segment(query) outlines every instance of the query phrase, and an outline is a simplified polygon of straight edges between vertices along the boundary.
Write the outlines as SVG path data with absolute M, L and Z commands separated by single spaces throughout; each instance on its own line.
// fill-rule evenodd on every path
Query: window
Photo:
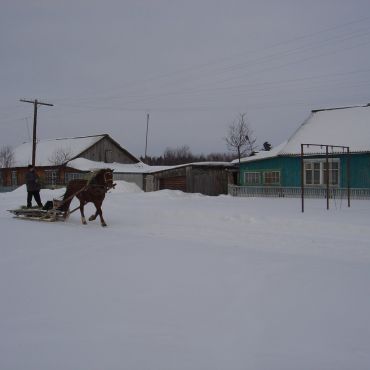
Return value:
M 267 171 L 265 172 L 264 173 L 264 184 L 267 185 L 279 185 L 280 183 L 280 171 Z
M 80 179 L 85 177 L 85 174 L 83 173 L 67 173 L 69 172 L 65 173 L 65 182 L 67 183 L 71 180 L 76 179 Z
M 13 170 L 15 171 L 11 171 L 11 184 L 14 185 L 18 185 L 17 176 L 17 171 Z
M 56 185 L 58 180 L 58 170 L 45 170 L 45 178 L 46 184 L 51 185 Z
M 329 184 L 334 185 L 339 185 L 339 162 L 329 162 Z M 324 182 L 326 185 L 327 180 L 326 179 L 326 162 L 324 162 L 323 165 L 323 172 Z
M 244 174 L 245 178 L 245 184 L 248 185 L 259 185 L 260 183 L 260 173 L 258 172 L 247 172 Z
M 304 165 L 304 179 L 305 185 L 316 185 L 321 186 L 326 185 L 326 159 L 321 159 L 319 160 L 305 160 Z M 339 159 L 329 159 L 329 184 L 336 186 L 340 185 L 339 184 L 339 170 L 340 168 L 339 163 Z

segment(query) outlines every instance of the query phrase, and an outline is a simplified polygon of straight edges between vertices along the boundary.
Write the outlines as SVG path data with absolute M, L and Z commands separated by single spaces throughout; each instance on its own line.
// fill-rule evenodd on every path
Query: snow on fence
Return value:
M 301 197 L 301 187 L 278 187 L 244 186 L 228 185 L 228 194 L 237 197 L 278 197 L 297 198 Z M 326 188 L 312 187 L 304 187 L 304 194 L 305 198 L 326 198 Z M 370 188 L 350 188 L 350 195 L 351 199 L 370 199 Z M 329 197 L 332 199 L 347 199 L 347 188 L 329 188 Z

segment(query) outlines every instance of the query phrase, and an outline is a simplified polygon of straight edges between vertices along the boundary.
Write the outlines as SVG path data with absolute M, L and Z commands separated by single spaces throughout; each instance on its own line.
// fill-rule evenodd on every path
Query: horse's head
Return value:
M 113 182 L 113 170 L 111 169 L 103 169 L 102 172 L 104 181 L 104 185 L 107 190 L 107 191 L 112 188 L 115 188 L 116 184 L 114 183 Z
M 105 192 L 115 187 L 117 185 L 113 183 L 113 170 L 111 169 L 101 169 L 96 171 L 95 171 L 91 180 L 90 179 L 90 184 L 94 186 L 95 187 L 99 187 L 104 188 Z

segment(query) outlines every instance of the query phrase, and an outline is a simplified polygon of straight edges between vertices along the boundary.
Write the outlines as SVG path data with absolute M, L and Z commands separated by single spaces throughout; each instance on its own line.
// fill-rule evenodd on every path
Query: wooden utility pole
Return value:
M 38 105 L 53 106 L 55 106 L 53 104 L 45 103 L 46 102 L 41 102 L 36 99 L 31 101 L 31 100 L 20 99 L 21 102 L 31 103 L 34 104 L 34 113 L 33 130 L 33 134 L 32 153 L 32 166 L 35 166 L 36 152 L 36 148 L 37 138 L 36 134 L 37 124 L 37 111 Z
M 147 150 L 148 134 L 149 118 L 149 113 L 147 113 L 147 118 L 146 133 L 146 137 L 145 152 L 145 160 L 147 157 Z

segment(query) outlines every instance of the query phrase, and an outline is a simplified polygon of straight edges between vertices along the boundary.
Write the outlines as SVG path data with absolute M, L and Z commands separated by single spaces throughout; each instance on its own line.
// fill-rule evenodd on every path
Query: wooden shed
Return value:
M 233 181 L 231 171 L 233 167 L 229 162 L 201 162 L 199 163 L 193 163 L 176 166 L 173 166 L 147 173 L 145 177 L 145 190 L 148 191 L 162 190 L 164 189 L 179 190 L 190 193 L 198 193 L 215 196 L 213 195 L 227 194 L 228 188 L 228 184 Z

